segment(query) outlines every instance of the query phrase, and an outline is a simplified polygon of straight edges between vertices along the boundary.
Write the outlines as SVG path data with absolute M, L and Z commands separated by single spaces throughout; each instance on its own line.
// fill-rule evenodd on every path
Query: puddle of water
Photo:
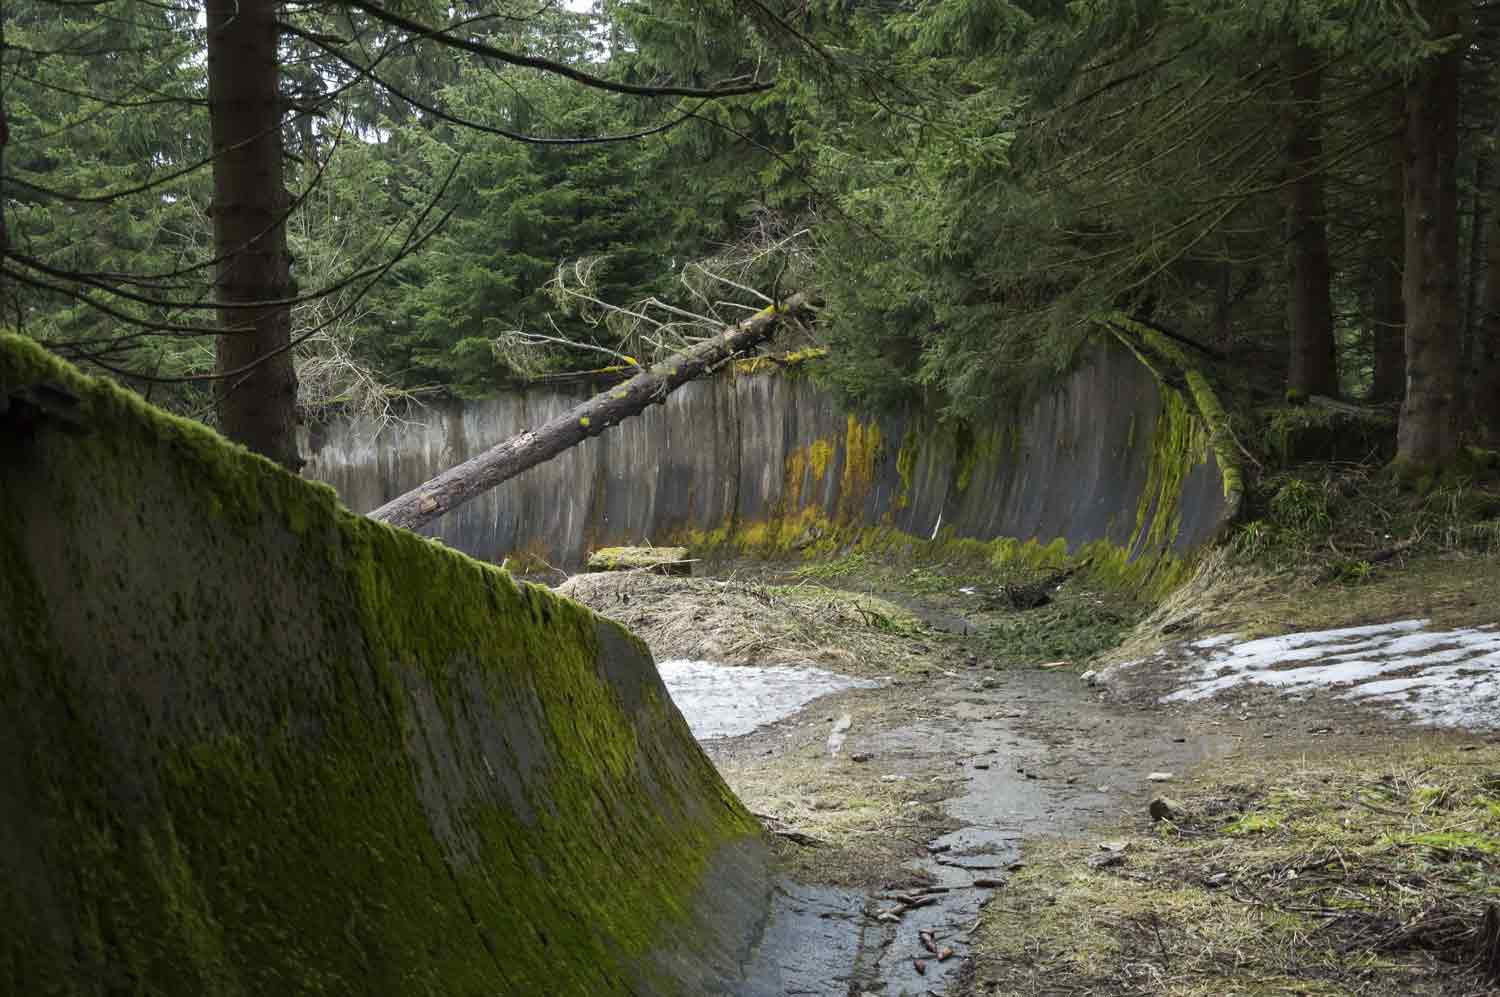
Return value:
M 843 675 L 808 666 L 779 665 L 767 666 L 743 666 L 704 661 L 673 659 L 657 663 L 663 681 L 696 738 L 704 740 L 739 736 L 789 716 L 819 697 L 855 688 L 874 688 L 880 683 Z
M 859 973 L 858 962 L 869 920 L 865 914 L 868 897 L 860 891 L 814 886 L 786 881 L 778 884 L 764 934 L 748 960 L 743 985 L 735 997 L 846 997 Z

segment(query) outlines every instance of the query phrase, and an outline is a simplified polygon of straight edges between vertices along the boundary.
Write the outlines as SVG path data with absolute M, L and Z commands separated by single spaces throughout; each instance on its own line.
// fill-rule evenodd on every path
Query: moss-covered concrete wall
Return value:
M 434 532 L 456 546 L 487 559 L 533 554 L 557 566 L 576 567 L 592 547 L 621 543 L 689 543 L 699 552 L 726 546 L 753 552 L 820 552 L 879 533 L 926 539 L 1016 540 L 1096 552 L 1123 563 L 1180 558 L 1212 538 L 1237 508 L 1239 488 L 1231 454 L 1215 444 L 1216 402 L 1200 375 L 1152 352 L 1127 330 L 1114 328 L 1076 371 L 1026 404 L 999 411 L 986 424 L 955 430 L 916 410 L 871 417 L 845 411 L 806 374 L 738 371 L 688 385 L 645 413 L 506 484 L 433 525 Z M 411 422 L 381 430 L 357 421 L 337 420 L 309 434 L 310 474 L 330 483 L 357 509 L 370 509 L 503 438 L 559 414 L 586 396 L 587 389 L 527 391 L 415 413 Z
M 23 995 L 568 995 L 710 993 L 734 976 L 769 901 L 762 836 L 696 746 L 640 642 L 586 610 L 435 543 L 349 515 L 328 487 L 308 483 L 106 384 L 82 378 L 23 340 L 0 336 L 0 398 L 46 380 L 78 396 L 76 433 L 13 403 L 0 418 L 0 930 L 0 993 Z

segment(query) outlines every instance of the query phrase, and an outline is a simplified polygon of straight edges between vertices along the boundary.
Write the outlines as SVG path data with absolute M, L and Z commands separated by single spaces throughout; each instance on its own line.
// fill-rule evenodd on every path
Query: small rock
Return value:
M 999 888 L 1004 886 L 1006 882 L 1002 879 L 992 878 L 977 878 L 973 880 L 972 885 L 977 888 Z
M 1184 806 L 1174 799 L 1163 796 L 1158 796 L 1149 802 L 1148 811 L 1152 819 L 1158 821 L 1169 820 L 1175 823 L 1181 823 L 1188 815 Z
M 1174 774 L 1169 772 L 1163 772 L 1159 771 L 1150 773 L 1146 777 L 1148 781 L 1160 783 L 1174 780 Z
M 1122 841 L 1107 841 L 1098 843 L 1098 847 L 1101 851 L 1111 853 L 1124 853 L 1129 847 L 1128 842 Z
M 992 766 L 987 762 L 976 762 L 972 765 L 975 769 L 984 770 L 988 770 Z
M 1080 674 L 1080 679 L 1085 683 L 1092 686 L 1098 684 L 1099 672 L 1094 669 L 1090 669 Z
M 871 753 L 865 752 L 858 752 L 850 755 L 850 761 L 858 763 L 862 763 L 870 761 L 873 757 Z
M 1087 861 L 1087 865 L 1093 869 L 1100 869 L 1123 865 L 1127 859 L 1122 852 L 1107 852 L 1090 856 Z

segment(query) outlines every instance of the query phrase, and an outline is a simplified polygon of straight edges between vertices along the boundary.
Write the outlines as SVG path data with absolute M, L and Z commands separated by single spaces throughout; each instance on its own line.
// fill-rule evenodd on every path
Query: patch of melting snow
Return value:
M 658 662 L 659 673 L 695 737 L 701 740 L 739 736 L 789 716 L 819 697 L 849 689 L 878 687 L 879 682 L 856 678 L 808 666 L 783 665 L 745 666 L 713 662 L 674 659 Z
M 1199 700 L 1247 683 L 1266 685 L 1290 692 L 1322 687 L 1334 688 L 1343 698 L 1369 704 L 1437 726 L 1500 727 L 1500 623 L 1449 630 L 1427 630 L 1428 620 L 1406 620 L 1393 623 L 1294 634 L 1236 643 L 1234 635 L 1219 635 L 1187 644 L 1182 650 L 1195 680 L 1163 698 L 1162 702 Z

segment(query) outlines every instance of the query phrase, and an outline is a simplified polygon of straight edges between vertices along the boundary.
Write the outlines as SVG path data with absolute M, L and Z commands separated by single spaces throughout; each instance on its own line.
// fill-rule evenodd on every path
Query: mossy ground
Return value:
M 793 576 L 835 587 L 882 594 L 941 627 L 934 639 L 950 642 L 978 656 L 994 667 L 1025 667 L 1062 661 L 1078 665 L 1118 645 L 1147 611 L 1148 605 L 1133 593 L 1090 574 L 1086 559 L 1070 558 L 1059 549 L 1016 557 L 994 548 L 987 558 L 962 549 L 954 556 L 909 565 L 880 559 L 858 552 L 794 569 Z M 1035 585 L 1071 567 L 1079 571 L 1049 591 L 1050 602 L 1036 609 L 1016 610 L 1006 600 L 1007 585 Z
M 1208 765 L 1172 793 L 1192 816 L 1179 825 L 1153 823 L 1144 811 L 1080 837 L 1034 840 L 1025 851 L 1026 865 L 991 904 L 980 930 L 972 994 L 1170 995 L 1176 997 L 1303 995 L 1322 997 L 1365 995 L 1473 995 L 1494 993 L 1493 987 L 1473 971 L 1473 945 L 1485 905 L 1500 900 L 1500 744 L 1467 737 L 1407 735 L 1395 741 L 1365 739 L 1309 748 L 1293 743 Z M 1103 841 L 1126 848 L 1123 865 L 1094 869 L 1088 862 Z

